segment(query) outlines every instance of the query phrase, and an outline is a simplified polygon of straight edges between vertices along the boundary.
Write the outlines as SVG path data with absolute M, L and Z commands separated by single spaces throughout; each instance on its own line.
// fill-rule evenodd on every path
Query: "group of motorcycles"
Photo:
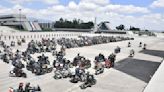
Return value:
M 89 46 L 99 44 L 107 43 L 111 42 L 115 42 L 125 40 L 133 40 L 134 38 L 125 37 L 121 37 L 117 36 L 119 37 L 107 36 L 97 36 L 93 37 L 83 36 L 79 36 L 79 38 L 78 39 L 68 38 L 62 38 L 57 40 L 57 42 L 59 45 L 63 45 L 67 48 L 73 48 L 78 47 Z
M 52 72 L 53 68 L 50 64 L 49 59 L 48 61 L 48 57 L 44 56 L 44 54 L 41 55 L 43 56 L 38 56 L 38 61 L 37 62 L 32 58 L 31 57 L 29 61 L 28 61 L 26 66 L 27 70 L 28 70 L 37 75 L 43 75 L 43 74 Z
M 9 92 L 41 92 L 41 89 L 39 85 L 35 86 L 31 86 L 31 84 L 30 83 L 26 83 L 24 87 L 24 83 L 19 83 L 19 85 L 17 89 L 15 89 L 12 87 L 9 88 Z
M 10 64 L 12 64 L 12 69 L 9 73 L 9 76 L 12 77 L 22 77 L 26 78 L 27 76 L 25 72 L 23 70 L 24 66 L 25 67 L 23 63 L 22 64 L 21 56 L 19 50 L 17 50 L 14 54 L 11 47 L 6 45 L 4 42 L 0 42 L 3 44 L 1 44 L 1 48 L 3 48 L 2 52 L 1 50 L 0 53 L 0 57 L 2 60 L 4 62 L 8 64 L 12 63 Z
M 52 40 L 48 39 L 43 39 L 40 41 L 36 41 L 32 40 L 32 41 L 28 43 L 28 48 L 25 50 L 31 54 L 45 52 L 50 52 L 56 50 L 56 44 L 57 46 L 56 41 L 54 38 Z
M 96 68 L 95 75 L 96 75 L 100 74 L 104 72 L 104 68 L 109 68 L 114 67 L 114 63 L 116 59 L 116 54 L 113 53 L 108 56 L 108 58 L 104 58 L 106 57 L 104 55 L 100 53 L 99 55 L 95 57 L 95 70 Z
M 88 72 L 86 72 L 86 68 L 87 69 L 91 67 L 91 61 L 82 56 L 79 55 L 79 54 L 74 58 L 73 62 L 72 62 L 68 60 L 65 59 L 67 58 L 63 58 L 65 57 L 59 54 L 57 54 L 56 59 L 55 61 L 54 59 L 53 65 L 55 69 L 54 73 L 54 77 L 53 78 L 55 79 L 70 78 L 70 82 L 73 83 L 83 82 L 85 83 L 80 86 L 83 89 L 88 88 L 86 87 L 91 86 L 97 83 L 93 83 L 96 82 L 96 81 L 93 75 L 92 75 Z M 88 77 L 91 76 L 93 77 Z M 89 86 L 86 86 L 87 85 Z
M 92 45 L 118 41 L 125 40 L 132 40 L 134 39 L 123 37 L 108 37 L 102 36 L 92 37 L 82 36 L 78 38 L 80 39 L 68 39 L 64 38 L 60 39 L 57 41 L 59 45 L 62 45 L 61 49 L 58 53 L 56 50 L 56 46 L 57 44 L 55 39 L 49 40 L 51 39 L 43 39 L 40 41 L 29 41 L 27 49 L 23 52 L 22 52 L 18 50 L 14 53 L 12 51 L 12 47 L 16 46 L 14 41 L 11 42 L 11 47 L 4 44 L 6 43 L 0 41 L 0 45 L 4 48 L 4 54 L 2 54 L 1 58 L 4 62 L 8 63 L 12 62 L 11 63 L 14 69 L 9 72 L 9 76 L 14 77 L 27 77 L 26 73 L 22 69 L 25 68 L 33 73 L 37 75 L 41 75 L 52 72 L 54 69 L 54 76 L 53 76 L 55 79 L 70 78 L 70 82 L 74 83 L 83 82 L 83 84 L 79 86 L 83 89 L 84 89 L 91 86 L 96 84 L 96 80 L 93 75 L 88 72 L 85 71 L 88 69 L 92 66 L 91 61 L 82 56 L 78 55 L 74 58 L 72 62 L 64 58 L 65 54 L 65 48 L 71 48 L 75 46 L 71 46 L 73 45 L 77 45 L 75 47 L 88 46 Z M 114 67 L 114 63 L 116 56 L 113 52 L 108 58 L 106 58 L 101 54 L 95 57 L 95 75 L 98 75 L 104 72 L 104 68 L 107 68 Z M 56 58 L 51 66 L 50 61 L 49 63 L 48 57 L 43 54 L 40 56 L 38 56 L 38 60 L 37 61 L 30 55 L 36 53 L 40 53 L 42 52 L 52 52 L 53 56 Z M 20 46 L 21 44 L 26 42 L 24 38 L 16 43 Z M 120 46 L 115 49 L 115 53 L 119 53 L 121 50 Z M 73 69 L 74 73 L 72 71 Z M 26 63 L 25 65 L 23 64 Z
M 140 49 L 142 46 L 143 48 L 141 49 L 146 50 L 147 43 L 146 45 L 144 42 L 144 45 L 141 41 L 139 44 Z M 132 49 L 131 48 L 129 57 L 134 57 L 135 53 L 134 49 Z M 131 43 L 129 41 L 128 43 L 128 47 L 131 47 Z

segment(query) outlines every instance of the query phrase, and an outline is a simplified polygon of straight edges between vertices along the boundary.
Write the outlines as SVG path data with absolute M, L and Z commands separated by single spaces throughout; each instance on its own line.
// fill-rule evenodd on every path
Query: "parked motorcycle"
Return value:
M 22 77 L 26 78 L 27 77 L 26 73 L 24 73 L 22 69 L 15 68 L 9 72 L 9 76 L 12 77 Z
M 89 75 L 90 79 L 89 80 L 91 81 L 86 80 L 86 82 L 85 82 L 81 85 L 80 86 L 81 89 L 86 89 L 87 87 L 91 87 L 91 86 L 96 84 L 97 81 L 96 80 L 93 75 Z

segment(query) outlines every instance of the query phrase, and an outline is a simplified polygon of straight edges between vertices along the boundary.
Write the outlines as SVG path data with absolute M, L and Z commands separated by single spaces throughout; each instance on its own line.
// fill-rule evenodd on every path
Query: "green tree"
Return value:
M 76 28 L 80 29 L 78 28 L 85 29 L 91 29 L 94 25 L 94 23 L 90 21 L 91 22 L 86 22 L 85 24 L 82 20 L 78 19 L 73 19 L 73 21 L 69 21 L 65 19 L 65 20 L 62 18 L 59 19 L 59 20 L 55 22 L 53 26 L 56 28 Z
M 122 24 L 118 26 L 115 28 L 118 30 L 125 30 L 125 26 Z
M 137 27 L 130 26 L 130 29 L 128 30 L 135 31 L 140 31 L 140 28 L 135 28 Z

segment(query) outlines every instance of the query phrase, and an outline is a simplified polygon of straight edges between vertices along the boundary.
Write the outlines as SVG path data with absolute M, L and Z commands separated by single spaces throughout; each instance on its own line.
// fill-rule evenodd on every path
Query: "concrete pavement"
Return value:
M 79 48 L 75 48 L 66 50 L 66 58 L 73 60 L 74 57 L 79 53 L 89 59 L 93 61 L 94 57 L 100 53 L 104 54 L 106 57 L 113 52 L 117 45 L 121 47 L 121 53 L 117 54 L 116 65 L 115 67 L 110 69 L 106 69 L 104 73 L 101 75 L 96 76 L 97 82 L 97 84 L 92 87 L 85 90 L 81 90 L 78 86 L 82 83 L 74 84 L 70 83 L 68 79 L 56 80 L 52 78 L 54 74 L 53 72 L 51 73 L 39 76 L 36 76 L 30 72 L 25 70 L 28 76 L 29 77 L 25 79 L 23 78 L 12 78 L 8 76 L 8 72 L 10 71 L 11 67 L 11 65 L 6 64 L 2 62 L 0 62 L 0 92 L 7 92 L 8 88 L 12 86 L 12 87 L 16 88 L 18 86 L 19 82 L 31 82 L 31 84 L 39 84 L 44 92 L 142 92 L 143 90 L 146 86 L 156 70 L 160 64 L 160 62 L 162 59 L 161 53 L 164 51 L 164 42 L 163 44 L 164 39 L 162 38 L 148 37 L 136 37 L 134 41 L 129 41 L 133 44 L 131 48 L 127 48 L 127 45 L 128 41 L 117 42 L 111 43 L 92 46 Z M 142 49 L 138 47 L 140 41 L 145 42 L 148 46 L 148 51 L 141 51 Z M 134 49 L 136 53 L 134 58 L 128 58 L 129 53 L 130 49 Z M 52 62 L 53 60 L 53 56 L 49 53 L 45 53 L 51 58 L 48 59 Z M 22 49 L 26 47 L 24 46 L 20 47 L 17 48 Z M 35 57 L 39 54 L 36 54 L 32 57 Z M 94 70 L 92 69 L 88 69 L 92 71 Z M 152 52 L 154 54 L 151 54 L 151 50 Z M 162 52 L 157 52 L 157 51 L 161 51 Z

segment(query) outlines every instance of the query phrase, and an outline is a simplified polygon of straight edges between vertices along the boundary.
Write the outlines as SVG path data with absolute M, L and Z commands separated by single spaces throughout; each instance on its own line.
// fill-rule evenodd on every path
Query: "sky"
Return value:
M 70 20 L 77 18 L 78 18 L 85 21 L 84 22 L 90 21 L 94 21 L 95 17 L 97 18 L 97 22 L 99 23 L 103 21 L 109 21 L 110 23 L 111 28 L 113 28 L 113 29 L 117 26 L 121 24 L 125 25 L 127 29 L 131 26 L 140 27 L 138 28 L 144 29 L 160 31 L 164 31 L 164 0 L 0 0 L 0 15 L 11 14 L 20 14 L 19 9 L 21 9 L 21 14 L 25 14 L 27 17 L 45 20 L 55 21 L 62 17 L 63 18 Z

